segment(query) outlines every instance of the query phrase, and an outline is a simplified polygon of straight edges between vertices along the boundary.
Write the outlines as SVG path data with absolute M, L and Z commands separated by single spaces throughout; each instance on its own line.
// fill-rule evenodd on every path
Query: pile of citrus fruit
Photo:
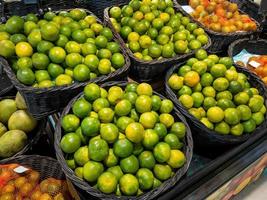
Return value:
M 90 80 L 102 75 L 106 75 L 124 66 L 125 62 L 124 56 L 121 54 L 119 44 L 113 40 L 113 35 L 110 29 L 97 22 L 96 17 L 89 15 L 83 9 L 73 9 L 68 12 L 63 10 L 57 14 L 52 12 L 48 12 L 44 14 L 43 19 L 39 19 L 35 14 L 29 14 L 24 18 L 17 16 L 10 17 L 5 24 L 0 24 L 0 55 L 10 60 L 12 68 L 16 74 L 19 81 L 23 84 L 42 88 L 46 87 L 67 85 L 71 84 L 75 81 L 82 82 Z
M 198 119 L 207 127 L 220 134 L 231 134 L 237 136 L 247 133 L 253 132 L 265 119 L 266 108 L 264 104 L 264 98 L 259 93 L 258 89 L 251 87 L 247 77 L 245 74 L 237 72 L 235 67 L 233 66 L 232 59 L 228 57 L 222 57 L 220 58 L 216 55 L 207 55 L 206 51 L 200 48 L 196 53 L 194 58 L 190 58 L 186 63 L 178 69 L 178 72 L 171 75 L 168 80 L 168 84 L 173 91 L 174 91 L 183 107 L 187 109 L 191 115 Z
M 236 64 L 240 65 L 240 66 L 248 68 L 250 70 L 259 76 L 266 85 L 267 85 L 267 55 L 262 55 L 258 56 L 254 56 L 250 57 L 247 63 L 246 64 L 241 61 L 237 61 Z
M 241 31 L 256 31 L 257 27 L 256 23 L 247 15 L 239 12 L 237 4 L 227 0 L 190 0 L 189 3 L 194 10 L 192 14 L 193 17 L 202 23 L 207 27 L 216 32 L 228 33 L 232 32 Z
M 193 50 L 198 49 L 208 43 L 208 37 L 202 28 L 199 28 L 197 24 L 190 22 L 190 19 L 175 10 L 172 0 L 160 0 L 156 1 L 144 0 L 132 0 L 129 4 L 124 6 L 121 8 L 117 6 L 112 7 L 109 11 L 109 16 L 113 26 L 118 33 L 119 33 L 126 43 L 127 47 L 133 52 L 136 58 L 148 61 L 155 59 L 170 58 L 180 54 L 188 53 Z
M 13 199 L 49 200 L 62 200 L 72 199 L 69 190 L 67 186 L 67 180 L 62 180 L 56 179 L 52 177 L 48 177 L 44 179 L 42 178 L 44 175 L 37 171 L 36 171 L 29 166 L 23 166 L 16 163 L 10 164 L 4 164 L 0 165 L 1 173 L 0 171 L 1 187 L 1 192 L 0 199 L 12 200 Z M 28 169 L 22 173 L 16 169 Z M 51 166 L 46 166 L 46 171 L 49 167 Z M 36 164 L 34 166 L 36 169 Z
M 126 196 L 139 195 L 160 186 L 162 182 L 172 177 L 177 169 L 184 165 L 186 158 L 182 150 L 183 142 L 186 132 L 186 127 L 184 123 L 176 121 L 174 117 L 171 113 L 173 109 L 173 103 L 167 99 L 162 99 L 157 95 L 153 95 L 152 87 L 146 83 L 142 83 L 138 85 L 134 83 L 128 83 L 124 90 L 118 86 L 113 86 L 106 90 L 91 82 L 84 89 L 84 96 L 75 101 L 72 106 L 72 112 L 62 117 L 61 126 L 65 133 L 60 142 L 60 146 L 62 150 L 66 155 L 66 161 L 69 167 L 74 170 L 77 176 L 87 181 L 105 194 L 128 195 Z

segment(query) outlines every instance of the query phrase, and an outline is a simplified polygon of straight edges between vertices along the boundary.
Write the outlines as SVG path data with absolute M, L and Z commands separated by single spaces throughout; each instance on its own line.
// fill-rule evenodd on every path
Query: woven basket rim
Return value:
M 254 135 L 259 130 L 263 128 L 266 128 L 267 124 L 267 114 L 265 114 L 265 120 L 258 126 L 256 128 L 252 133 L 244 133 L 246 134 L 240 136 L 228 135 L 223 135 L 209 129 L 196 118 L 192 115 L 189 112 L 180 102 L 175 94 L 168 84 L 168 80 L 173 73 L 175 73 L 179 67 L 185 64 L 185 62 L 178 64 L 169 69 L 165 77 L 165 87 L 167 96 L 172 100 L 182 113 L 183 114 L 192 121 L 194 126 L 198 129 L 204 130 L 202 131 L 193 132 L 196 134 L 204 135 L 210 138 L 216 139 L 217 141 L 226 142 L 230 144 L 234 144 L 239 142 L 243 142 L 245 141 Z M 266 89 L 263 82 L 254 74 L 250 72 L 250 71 L 243 68 L 241 68 L 234 64 L 237 70 L 238 71 L 245 72 L 247 76 L 253 78 L 253 82 L 256 81 L 264 91 L 261 95 L 264 97 L 265 101 L 265 106 L 267 106 Z
M 163 63 L 173 61 L 179 60 L 194 55 L 194 53 L 198 50 L 192 50 L 191 52 L 183 54 L 178 54 L 175 56 L 171 58 L 163 58 L 159 60 L 154 59 L 150 61 L 146 61 L 135 57 L 132 51 L 127 47 L 125 42 L 118 32 L 116 32 L 110 20 L 109 13 L 108 11 L 114 6 L 111 6 L 104 9 L 104 20 L 111 29 L 114 34 L 119 40 L 121 44 L 128 54 L 130 58 L 137 62 L 141 64 L 145 64 L 150 65 Z M 209 42 L 200 48 L 204 49 L 208 49 L 211 45 L 212 44 L 211 39 L 207 33 L 208 41 Z M 120 6 L 120 7 L 128 4 L 119 4 L 116 6 Z M 177 8 L 174 6 L 175 9 L 180 9 L 178 8 Z M 178 11 L 180 10 L 175 10 Z M 173 2 L 175 2 L 174 0 Z
M 47 120 L 45 119 L 40 119 L 42 120 L 37 120 L 37 126 L 34 130 L 27 134 L 27 143 L 20 151 L 16 153 L 12 156 L 7 158 L 1 158 L 0 156 L 0 161 L 2 160 L 15 158 L 23 154 L 24 154 L 34 146 L 39 140 L 41 136 L 43 131 L 45 128 Z M 2 96 L 4 97 L 0 97 L 0 101 L 4 99 L 13 99 L 16 97 L 12 96 Z M 28 134 L 30 134 L 33 136 L 29 138 Z
M 17 160 L 32 159 L 42 159 L 49 160 L 54 162 L 58 162 L 57 163 L 59 162 L 55 159 L 51 157 L 47 156 L 40 155 L 34 154 L 30 154 L 32 155 L 19 155 L 15 157 L 12 157 L 0 160 L 0 164 L 8 163 L 12 162 L 16 162 Z
M 228 49 L 228 53 L 229 57 L 233 58 L 236 55 L 233 55 L 234 48 L 238 46 L 238 45 L 242 45 L 240 44 L 244 42 L 253 43 L 265 43 L 266 45 L 266 52 L 267 50 L 267 39 L 263 39 L 261 38 L 250 40 L 252 39 L 246 38 L 242 38 L 244 39 L 240 39 L 235 41 L 231 43 Z M 237 66 L 241 67 L 240 65 L 236 64 Z
M 128 71 L 130 67 L 130 60 L 125 50 L 120 46 L 120 50 L 125 60 L 125 65 L 117 70 L 106 75 L 102 75 L 100 76 L 85 82 L 75 82 L 70 85 L 64 86 L 54 86 L 47 88 L 33 88 L 35 87 L 25 85 L 19 82 L 14 72 L 11 68 L 7 60 L 4 58 L 0 56 L 0 63 L 2 63 L 4 67 L 3 68 L 9 78 L 14 86 L 19 90 L 24 92 L 37 93 L 41 93 L 52 92 L 60 90 L 68 90 L 83 87 L 89 83 L 94 82 L 101 82 L 106 81 L 112 78 L 114 78 L 118 75 Z M 103 25 L 104 27 L 104 23 L 92 12 L 84 8 L 76 8 L 85 10 L 88 14 L 93 16 L 96 18 L 97 22 Z M 68 11 L 73 9 L 57 9 L 57 10 L 52 11 L 57 13 L 61 11 Z M 113 36 L 113 40 L 119 44 L 120 44 L 119 40 L 118 39 L 114 34 Z
M 113 194 L 109 195 L 105 194 L 94 188 L 87 182 L 77 177 L 74 173 L 67 165 L 62 151 L 60 148 L 60 141 L 62 136 L 62 132 L 61 125 L 62 116 L 68 113 L 72 105 L 75 101 L 83 96 L 83 93 L 81 93 L 72 99 L 62 112 L 61 116 L 56 125 L 54 146 L 56 151 L 56 155 L 58 160 L 62 167 L 65 174 L 76 186 L 85 191 L 91 195 L 95 196 L 102 199 L 134 199 L 139 200 L 144 199 L 151 199 L 155 197 L 169 189 L 178 182 L 188 169 L 192 158 L 193 142 L 190 128 L 186 120 L 183 116 L 178 110 L 175 106 L 173 112 L 177 118 L 185 124 L 187 129 L 185 138 L 184 139 L 184 144 L 183 151 L 186 157 L 186 162 L 182 168 L 177 169 L 174 176 L 166 181 L 164 181 L 160 187 L 147 192 L 140 196 L 117 196 Z M 128 82 L 124 81 L 111 81 L 105 83 L 100 86 L 103 87 L 109 87 L 115 85 L 122 87 L 125 87 Z M 161 99 L 165 99 L 165 97 L 153 91 L 153 94 L 159 95 Z
M 14 88 L 14 85 L 11 83 L 9 86 L 4 89 L 0 91 L 0 96 L 2 96 L 9 92 L 10 91 Z M 4 74 L 0 74 L 2 77 L 3 75 Z M 8 78 L 8 77 L 7 76 L 7 78 Z
M 184 15 L 186 15 L 199 26 L 204 29 L 204 30 L 210 34 L 212 34 L 218 36 L 223 36 L 227 37 L 236 36 L 247 36 L 260 31 L 260 24 L 252 17 L 248 14 L 243 11 L 239 9 L 238 10 L 241 14 L 245 14 L 249 16 L 252 21 L 256 23 L 257 29 L 254 31 L 240 31 L 229 33 L 224 33 L 216 32 L 210 29 L 200 22 L 192 17 L 192 16 L 185 11 L 184 10 L 180 4 L 176 1 L 174 1 L 175 4 Z
M 10 1 L 0 0 L 0 22 L 1 22 L 3 18 L 9 16 L 8 14 L 4 12 L 5 8 L 5 5 L 17 3 L 20 3 L 27 4 L 23 1 Z M 34 6 L 34 4 L 37 10 L 40 8 L 40 0 L 36 0 L 36 3 L 28 4 L 29 5 Z

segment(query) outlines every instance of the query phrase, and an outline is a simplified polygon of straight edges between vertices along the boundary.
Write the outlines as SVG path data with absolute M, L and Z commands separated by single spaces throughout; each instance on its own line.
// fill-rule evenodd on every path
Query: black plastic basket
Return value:
M 130 60 L 125 50 L 120 47 L 121 52 L 125 59 L 125 65 L 121 68 L 107 75 L 103 75 L 89 81 L 80 83 L 76 82 L 68 86 L 56 86 L 48 88 L 35 88 L 31 86 L 27 86 L 19 82 L 15 74 L 9 65 L 9 63 L 4 58 L 0 57 L 0 62 L 3 66 L 6 73 L 14 85 L 24 98 L 26 102 L 29 111 L 35 118 L 39 119 L 49 115 L 56 112 L 65 107 L 71 98 L 72 98 L 82 91 L 83 87 L 90 82 L 102 83 L 107 81 L 120 80 L 124 80 L 127 76 L 130 65 Z M 69 9 L 59 9 L 59 6 L 57 12 L 64 10 L 66 11 Z M 85 11 L 91 15 L 95 15 L 91 12 L 87 10 Z M 118 40 L 115 35 L 113 38 L 116 42 Z M 97 21 L 102 24 L 102 23 L 97 17 Z
M 60 141 L 62 136 L 62 132 L 61 125 L 62 116 L 66 115 L 70 111 L 72 106 L 75 101 L 83 96 L 82 92 L 81 94 L 72 99 L 68 105 L 64 110 L 61 115 L 61 117 L 58 121 L 55 132 L 55 142 L 54 144 L 57 158 L 62 166 L 63 170 L 66 175 L 72 182 L 75 185 L 79 188 L 84 191 L 88 194 L 99 198 L 108 200 L 113 199 L 129 199 L 144 200 L 153 199 L 162 193 L 166 191 L 175 185 L 181 178 L 186 172 L 188 168 L 192 158 L 193 148 L 193 142 L 190 128 L 187 123 L 186 120 L 175 107 L 172 113 L 173 115 L 174 113 L 176 118 L 183 122 L 186 126 L 187 130 L 186 135 L 183 141 L 184 144 L 183 149 L 184 154 L 185 152 L 186 161 L 185 165 L 177 170 L 174 176 L 166 181 L 159 187 L 136 197 L 132 196 L 123 196 L 107 195 L 92 187 L 85 181 L 77 177 L 74 173 L 67 165 L 65 160 L 64 155 L 60 147 Z M 117 86 L 124 87 L 127 85 L 127 82 L 107 82 L 100 87 L 108 88 L 115 85 Z M 153 93 L 159 95 L 162 100 L 166 98 L 155 92 Z
M 192 130 L 194 141 L 199 147 L 224 148 L 231 147 L 235 145 L 243 143 L 251 137 L 267 127 L 267 116 L 265 113 L 265 119 L 263 123 L 255 129 L 253 133 L 248 134 L 244 134 L 240 136 L 228 135 L 223 135 L 219 134 L 212 130 L 208 129 L 205 125 L 192 115 L 189 112 L 180 102 L 177 97 L 173 90 L 168 86 L 168 81 L 171 75 L 177 71 L 181 66 L 186 63 L 180 63 L 169 70 L 166 75 L 165 82 L 166 93 L 169 98 L 174 102 L 177 107 L 181 112 L 188 120 L 187 120 Z M 236 71 L 246 74 L 251 85 L 259 90 L 259 93 L 264 96 L 265 102 L 265 106 L 267 106 L 266 95 L 266 89 L 264 83 L 254 74 L 243 68 L 236 66 Z
M 16 157 L 20 155 L 26 154 L 28 152 L 32 150 L 32 149 L 38 142 L 45 129 L 47 120 L 45 119 L 41 119 L 43 120 L 39 120 L 38 123 L 37 127 L 30 133 L 27 134 L 28 140 L 26 145 L 18 152 L 12 156 L 7 159 L 10 159 Z M 12 96 L 6 96 L 4 97 L 0 97 L 0 101 L 4 99 L 13 99 L 16 97 Z
M 9 17 L 13 15 L 20 15 L 18 16 L 26 15 L 29 13 L 37 13 L 40 7 L 39 2 L 39 0 L 27 1 L 28 0 L 14 1 L 7 2 L 3 0 L 0 0 L 0 18 L 2 22 L 6 21 L 8 18 Z
M 118 37 L 120 42 L 122 46 L 127 52 L 129 56 L 131 59 L 130 76 L 131 76 L 135 79 L 141 82 L 154 80 L 158 77 L 159 77 L 164 73 L 174 64 L 178 62 L 181 62 L 195 54 L 195 50 L 194 50 L 189 53 L 177 55 L 175 57 L 169 58 L 163 58 L 159 60 L 146 61 L 136 58 L 133 53 L 126 45 L 119 33 L 117 33 L 112 24 L 110 20 L 109 13 L 109 11 L 111 7 L 109 7 L 105 9 L 104 14 L 104 20 L 107 25 L 108 26 L 112 29 L 113 33 Z M 209 40 L 207 44 L 202 47 L 203 49 L 207 49 L 210 47 L 211 43 L 210 37 Z M 174 9 L 178 12 L 180 12 L 180 9 L 176 4 L 174 0 Z M 126 4 L 116 4 L 116 5 L 121 7 L 122 6 Z M 184 15 L 188 15 L 186 12 Z
M 208 35 L 210 36 L 212 44 L 208 49 L 209 52 L 212 53 L 220 53 L 224 51 L 228 48 L 229 44 L 238 39 L 240 39 L 252 36 L 253 34 L 257 34 L 261 31 L 259 23 L 254 19 L 252 17 L 252 20 L 256 23 L 257 27 L 257 30 L 255 31 L 249 31 L 245 32 L 245 31 L 240 32 L 226 33 L 221 33 L 213 31 L 208 28 L 198 21 L 194 19 L 191 15 L 186 12 L 185 11 L 175 0 L 174 2 L 180 11 L 181 12 L 185 15 L 187 16 L 199 26 L 203 28 Z M 241 10 L 239 10 L 240 13 L 245 13 Z
M 3 96 L 4 95 L 13 89 L 13 86 L 11 82 L 5 73 L 1 72 L 1 69 L 0 70 L 0 96 Z M 1 68 L 1 65 L 0 67 Z
M 244 38 L 246 39 L 242 39 L 234 41 L 229 47 L 228 50 L 228 56 L 232 58 L 239 53 L 244 49 L 253 54 L 263 55 L 267 55 L 267 40 L 261 39 L 252 39 Z

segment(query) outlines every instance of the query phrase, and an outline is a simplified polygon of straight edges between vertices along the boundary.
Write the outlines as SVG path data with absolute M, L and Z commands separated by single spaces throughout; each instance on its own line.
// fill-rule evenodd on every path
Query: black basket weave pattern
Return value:
M 177 69 L 186 63 L 182 63 L 173 67 L 168 71 L 166 75 L 165 82 L 166 93 L 168 97 L 172 100 L 183 115 L 187 118 L 193 133 L 194 141 L 202 146 L 229 146 L 237 144 L 244 142 L 257 133 L 261 130 L 267 128 L 267 117 L 265 114 L 265 119 L 263 123 L 255 129 L 253 133 L 241 135 L 242 136 L 227 135 L 223 135 L 219 134 L 214 131 L 209 129 L 195 117 L 189 113 L 187 109 L 181 104 L 173 90 L 169 87 L 168 82 L 169 79 L 172 74 L 177 72 Z M 236 66 L 237 71 L 246 74 L 251 85 L 259 90 L 260 94 L 264 96 L 265 100 L 265 104 L 267 107 L 266 94 L 266 89 L 263 82 L 254 74 L 243 68 Z
M 107 75 L 104 75 L 83 83 L 76 82 L 68 86 L 63 86 L 57 87 L 59 86 L 48 88 L 36 88 L 29 86 L 27 86 L 19 82 L 15 74 L 11 68 L 8 63 L 4 58 L 0 57 L 0 63 L 2 64 L 5 71 L 7 75 L 10 79 L 14 85 L 24 98 L 30 113 L 36 118 L 39 119 L 55 112 L 66 106 L 70 99 L 72 98 L 82 91 L 83 87 L 90 82 L 102 83 L 106 81 L 120 80 L 124 80 L 127 76 L 130 65 L 130 60 L 125 50 L 120 47 L 121 52 L 125 59 L 125 65 L 121 68 Z M 85 11 L 91 15 L 95 15 L 91 12 L 87 10 Z M 116 42 L 118 40 L 115 35 L 113 38 Z M 67 9 L 57 10 L 57 12 L 64 10 L 69 10 Z M 97 21 L 102 24 L 102 23 L 97 17 Z
M 18 16 L 26 15 L 29 13 L 37 13 L 40 7 L 39 2 L 39 0 L 36 0 L 36 2 L 28 3 L 25 1 L 24 0 L 18 1 L 5 2 L 4 0 L 0 0 L 0 20 L 1 22 L 5 22 L 8 18 L 9 17 L 13 15 L 20 15 Z
M 109 11 L 111 7 L 109 7 L 104 10 L 104 21 L 112 30 L 114 34 L 118 37 L 121 44 L 124 49 L 126 50 L 128 54 L 131 59 L 130 76 L 131 76 L 137 80 L 142 81 L 150 81 L 158 77 L 159 77 L 164 73 L 174 64 L 178 62 L 181 62 L 190 57 L 194 54 L 196 50 L 192 51 L 189 53 L 177 55 L 175 57 L 171 58 L 165 58 L 158 60 L 146 61 L 136 58 L 133 53 L 126 45 L 119 33 L 117 33 L 112 24 L 110 20 L 109 13 Z M 209 37 L 209 43 L 202 47 L 203 49 L 207 49 L 211 46 L 211 41 Z M 176 5 L 174 5 L 174 9 L 178 12 L 181 12 L 179 7 Z M 122 6 L 126 4 L 116 4 L 116 5 L 121 7 Z M 187 13 L 183 14 L 187 16 L 188 15 Z
M 3 96 L 4 95 L 13 89 L 13 86 L 11 82 L 5 73 L 1 72 L 1 69 L 0 70 L 0 96 Z M 1 68 L 1 65 L 0 67 Z
M 92 187 L 88 183 L 81 179 L 76 176 L 73 171 L 67 165 L 62 151 L 60 148 L 60 141 L 62 136 L 62 132 L 61 125 L 62 116 L 66 115 L 70 111 L 73 104 L 76 100 L 82 97 L 82 93 L 72 99 L 68 105 L 64 110 L 61 115 L 61 117 L 57 124 L 55 134 L 55 141 L 54 146 L 55 144 L 56 155 L 62 167 L 65 174 L 77 187 L 91 195 L 99 198 L 108 200 L 113 199 L 128 199 L 145 200 L 152 199 L 156 197 L 165 191 L 166 191 L 175 185 L 181 178 L 186 172 L 188 168 L 192 158 L 193 144 L 190 127 L 188 125 L 185 119 L 175 107 L 172 113 L 178 120 L 183 122 L 186 126 L 187 130 L 185 138 L 183 142 L 184 143 L 183 152 L 185 152 L 186 160 L 185 165 L 177 170 L 174 176 L 166 181 L 159 187 L 143 194 L 143 195 L 135 197 L 132 196 L 130 197 L 123 196 L 107 195 Z M 127 82 L 107 82 L 100 87 L 108 88 L 115 85 L 117 86 L 124 87 L 127 85 Z M 159 95 L 162 100 L 166 98 L 156 92 L 153 94 Z
M 240 39 L 252 36 L 254 34 L 258 34 L 260 31 L 260 26 L 258 22 L 254 19 L 252 17 L 252 20 L 256 23 L 257 27 L 257 29 L 255 32 L 251 31 L 243 32 L 245 31 L 240 32 L 226 33 L 221 33 L 213 31 L 208 28 L 198 21 L 193 18 L 190 14 L 186 13 L 182 7 L 175 1 L 174 2 L 179 10 L 185 15 L 189 17 L 191 21 L 193 21 L 205 30 L 206 33 L 210 36 L 212 44 L 208 49 L 209 52 L 212 53 L 220 53 L 227 49 L 229 45 L 230 44 L 234 41 L 238 39 Z M 239 12 L 244 14 L 245 13 L 241 10 L 239 10 Z

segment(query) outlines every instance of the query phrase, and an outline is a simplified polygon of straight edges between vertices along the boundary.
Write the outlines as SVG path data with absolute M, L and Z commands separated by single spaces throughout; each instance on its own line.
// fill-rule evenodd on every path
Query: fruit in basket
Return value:
M 243 67 L 246 67 L 253 72 L 259 76 L 266 85 L 267 83 L 267 56 L 265 55 L 261 55 L 259 56 L 254 56 L 250 57 L 247 63 L 246 64 L 242 63 L 239 63 L 242 61 L 238 61 L 235 63 Z
M 6 165 L 0 165 L 1 171 L 0 175 L 2 180 L 1 193 L 0 199 L 10 199 L 12 196 L 12 199 L 34 199 L 32 200 L 41 199 L 73 199 L 66 187 L 66 180 L 60 180 L 53 178 L 48 178 L 39 180 L 40 174 L 42 171 L 39 173 L 38 171 L 32 170 L 30 166 L 22 166 L 18 164 L 6 164 Z M 22 173 L 18 173 L 13 169 L 20 167 L 28 169 Z
M 215 55 L 209 55 L 203 50 L 198 50 L 196 53 L 196 58 L 190 58 L 186 63 L 186 64 L 178 69 L 178 73 L 174 73 L 169 77 L 168 84 L 170 88 L 174 91 L 177 96 L 177 98 L 184 108 L 187 109 L 190 114 L 196 118 L 208 128 L 220 134 L 231 134 L 237 136 L 247 133 L 253 132 L 264 120 L 264 116 L 266 108 L 264 104 L 264 97 L 260 95 L 258 89 L 250 86 L 250 82 L 246 75 L 237 71 L 231 59 L 227 57 L 220 58 Z M 207 59 L 213 60 L 207 68 L 202 67 Z M 196 90 L 196 85 L 199 85 L 199 89 Z
M 181 122 L 176 121 L 172 113 L 174 107 L 172 102 L 166 99 L 162 100 L 158 95 L 153 94 L 153 89 L 149 84 L 145 83 L 138 84 L 130 83 L 124 88 L 117 86 L 111 86 L 107 89 L 92 83 L 84 87 L 84 96 L 74 102 L 71 112 L 62 117 L 62 127 L 65 133 L 61 140 L 61 149 L 66 154 L 66 161 L 78 176 L 92 184 L 97 183 L 96 187 L 102 192 L 108 194 L 112 193 L 123 195 L 138 195 L 146 191 L 159 186 L 161 184 L 156 177 L 163 181 L 170 178 L 175 170 L 183 166 L 186 161 L 184 153 L 182 149 L 186 132 L 186 126 Z M 85 143 L 88 147 L 79 143 L 71 144 L 80 138 L 78 132 L 88 139 Z M 78 108 L 81 102 L 87 105 L 83 111 L 87 114 L 82 115 L 78 112 Z M 91 109 L 87 110 L 88 104 Z M 83 175 L 81 175 L 81 166 L 82 168 Z M 71 135 L 70 139 L 66 140 Z
M 213 31 L 217 32 L 228 33 L 240 31 L 256 31 L 257 27 L 256 23 L 247 15 L 239 12 L 238 7 L 236 3 L 232 3 L 226 0 L 219 1 L 213 0 L 209 1 L 203 0 L 190 0 L 189 5 L 195 10 L 191 14 L 193 18 L 197 20 Z
M 27 139 L 27 134 L 31 132 L 35 129 L 37 125 L 37 121 L 26 111 L 26 107 L 23 99 L 18 93 L 16 96 L 16 100 L 12 99 L 6 99 L 0 100 L 0 143 L 6 147 L 1 148 L 0 157 L 9 157 L 13 155 L 22 149 L 26 145 Z
M 190 19 L 179 12 L 175 12 L 173 5 L 173 2 L 164 0 L 156 1 L 149 1 L 149 2 L 137 0 L 132 0 L 129 4 L 122 7 L 115 6 L 109 9 L 109 13 L 110 21 L 117 32 L 121 35 L 125 42 L 127 47 L 131 50 L 136 58 L 143 60 L 150 61 L 154 59 L 171 58 L 177 55 L 188 53 L 193 50 L 198 49 L 208 43 L 208 38 L 205 32 L 194 23 L 190 22 Z
M 0 102 L 0 121 L 5 124 L 7 123 L 11 115 L 16 111 L 17 111 L 16 102 L 12 99 L 5 99 L 1 101 Z
M 7 130 L 7 129 L 4 124 L 0 122 L 0 138 Z
M 25 132 L 18 130 L 12 130 L 5 132 L 0 138 L 1 149 L 0 150 L 0 157 L 5 157 L 3 158 L 9 157 L 13 155 L 17 152 L 21 150 L 26 144 L 27 140 L 27 136 L 25 133 Z
M 28 20 L 24 21 L 22 17 L 16 16 L 12 16 L 5 25 L 6 29 L 0 32 L 0 45 L 6 48 L 0 48 L 0 55 L 18 64 L 13 69 L 19 81 L 25 85 L 43 88 L 55 86 L 62 86 L 69 85 L 75 82 L 83 82 L 91 80 L 99 76 L 111 73 L 121 68 L 125 65 L 125 60 L 120 50 L 119 44 L 112 40 L 113 36 L 111 30 L 99 24 L 94 16 L 87 15 L 85 11 L 81 9 L 73 9 L 63 15 L 48 12 L 44 14 L 44 19 L 38 19 L 37 15 L 31 14 L 27 15 Z M 39 79 L 39 70 L 45 70 L 47 75 Z
M 14 16 L 10 17 L 7 21 L 5 25 L 6 29 L 7 32 L 11 34 L 18 33 L 19 33 L 23 30 L 24 22 L 24 21 L 21 17 L 17 16 Z
M 6 58 L 8 57 L 12 57 L 15 53 L 15 45 L 9 40 L 2 40 L 1 39 L 0 44 L 2 47 L 0 51 L 0 55 Z
M 14 112 L 10 117 L 8 121 L 8 126 L 9 130 L 21 130 L 26 132 L 27 133 L 33 131 L 37 124 L 37 122 L 27 111 L 21 110 L 17 110 L 19 111 Z

